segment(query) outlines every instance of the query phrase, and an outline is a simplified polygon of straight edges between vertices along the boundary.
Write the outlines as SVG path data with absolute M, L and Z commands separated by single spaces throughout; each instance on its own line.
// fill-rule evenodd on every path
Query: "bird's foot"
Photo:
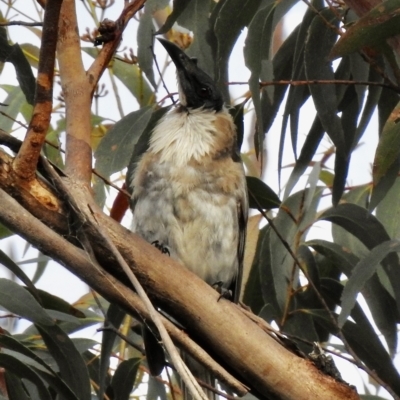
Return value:
M 166 254 L 166 255 L 170 256 L 170 252 L 169 249 L 157 240 L 155 242 L 154 240 L 151 244 L 157 248 L 157 249 L 161 251 L 162 254 Z
M 233 296 L 232 291 L 223 287 L 223 282 L 221 281 L 215 282 L 212 286 L 220 295 L 218 299 L 218 301 L 222 298 L 229 299 L 227 300 L 232 300 Z

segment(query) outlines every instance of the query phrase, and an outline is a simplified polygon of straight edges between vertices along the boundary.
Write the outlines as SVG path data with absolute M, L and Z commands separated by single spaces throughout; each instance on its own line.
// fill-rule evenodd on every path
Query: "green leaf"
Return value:
M 148 148 L 150 137 L 155 127 L 159 121 L 171 108 L 170 106 L 154 110 L 149 120 L 147 125 L 141 134 L 134 147 L 130 160 L 128 164 L 128 168 L 126 176 L 126 186 L 128 191 L 132 191 L 132 180 L 134 171 L 138 162 L 142 155 Z
M 354 204 L 346 203 L 341 204 L 334 208 L 329 209 L 320 216 L 320 219 L 330 221 L 340 226 L 360 240 L 370 250 L 382 243 L 391 240 L 383 226 L 376 218 L 365 209 Z M 398 313 L 400 309 L 400 282 L 398 278 L 400 272 L 399 259 L 397 254 L 389 254 L 383 259 L 382 264 L 386 273 L 388 276 L 394 292 Z
M 0 224 L 0 240 L 11 236 L 15 233 L 12 232 L 2 224 Z
M 171 13 L 164 24 L 156 33 L 157 34 L 164 34 L 169 31 L 182 13 L 190 4 L 194 0 L 174 0 L 173 3 L 173 8 Z
M 8 371 L 5 371 L 5 381 L 7 386 L 7 390 L 8 398 L 6 399 L 4 397 L 0 400 L 33 400 L 27 395 L 24 385 L 22 384 L 22 380 L 16 375 Z
M 186 52 L 189 56 L 197 58 L 198 64 L 206 73 L 214 78 L 215 64 L 210 45 L 204 38 L 207 38 L 209 29 L 209 19 L 212 6 L 215 3 L 211 0 L 191 0 L 187 5 L 179 16 L 177 22 L 182 26 L 193 32 L 193 41 Z
M 363 362 L 371 369 L 398 394 L 400 393 L 400 377 L 387 352 L 382 344 L 380 339 L 360 306 L 357 303 L 350 314 L 354 322 L 348 321 L 344 324 L 342 331 L 345 337 L 352 349 Z M 342 287 L 338 282 L 328 279 L 324 279 L 322 283 L 322 293 L 324 297 L 334 300 L 336 304 L 339 304 Z M 332 325 L 332 322 L 324 310 L 320 310 L 320 316 L 324 315 L 319 321 L 330 330 L 332 334 L 337 335 L 337 327 Z
M 21 43 L 20 46 L 24 54 L 24 55 L 29 62 L 31 66 L 37 69 L 38 67 L 39 60 L 39 56 L 40 48 L 36 46 L 31 43 Z
M 270 243 L 271 237 L 271 229 L 268 225 L 261 229 L 259 236 L 255 255 L 251 269 L 248 285 L 246 287 L 243 299 L 245 304 L 249 305 L 256 314 L 268 312 L 267 320 L 279 319 L 281 314 L 277 299 L 275 286 L 273 276 L 271 261 Z M 265 310 L 265 306 L 268 306 L 268 310 Z
M 256 152 L 263 158 L 263 153 L 258 151 L 263 148 L 263 144 L 265 133 L 264 128 L 262 106 L 260 88 L 260 80 L 265 81 L 272 81 L 273 79 L 271 66 L 269 61 L 270 55 L 270 47 L 272 39 L 272 35 L 275 7 L 274 3 L 263 2 L 259 9 L 252 20 L 248 28 L 248 34 L 246 38 L 244 50 L 245 65 L 251 72 L 251 76 L 249 80 L 249 88 L 251 92 L 257 119 L 256 135 L 257 139 L 257 143 Z M 262 90 L 267 90 L 269 95 L 273 87 Z M 265 100 L 263 104 L 269 104 Z
M 397 178 L 393 185 L 384 198 L 377 207 L 376 212 L 376 216 L 383 225 L 391 238 L 395 238 L 400 237 L 400 204 L 399 200 L 400 196 L 400 178 Z
M 18 44 L 10 45 L 8 42 L 5 28 L 1 27 L 0 42 L 0 62 L 11 62 L 14 66 L 19 86 L 24 94 L 26 101 L 33 106 L 35 91 L 35 79 L 33 75 L 31 67 L 19 45 Z
M 400 102 L 393 111 L 386 122 L 379 140 L 378 146 L 376 150 L 373 166 L 373 180 L 374 186 L 377 186 L 381 179 L 387 174 L 394 162 L 398 160 L 400 155 Z
M 262 209 L 271 209 L 280 207 L 281 202 L 277 194 L 266 184 L 260 179 L 255 177 L 247 176 L 246 178 L 249 195 L 249 204 L 250 208 L 258 209 L 261 206 Z
M 144 78 L 141 69 L 136 65 L 115 59 L 110 67 L 110 73 L 114 74 L 126 87 L 135 97 L 141 107 L 149 106 L 155 102 L 155 96 L 150 86 Z M 86 53 L 94 58 L 98 56 L 99 50 L 95 48 L 85 48 L 87 47 L 81 49 Z
M 0 366 L 4 368 L 8 371 L 19 377 L 27 379 L 36 385 L 38 391 L 40 396 L 40 400 L 53 400 L 50 394 L 39 375 L 30 367 L 25 364 L 14 357 L 10 355 L 0 353 Z
M 210 17 L 210 33 L 208 39 L 211 45 L 215 61 L 216 70 L 215 79 L 219 85 L 227 102 L 229 99 L 228 89 L 225 84 L 228 80 L 227 62 L 236 41 L 243 28 L 248 25 L 255 14 L 259 6 L 263 2 L 260 0 L 225 0 L 227 1 L 218 2 L 213 11 Z
M 46 345 L 48 350 L 59 366 L 61 378 L 65 381 L 80 400 L 90 400 L 91 396 L 90 381 L 88 371 L 85 363 L 82 357 L 69 337 L 61 328 L 56 325 L 50 326 L 45 326 L 37 324 L 36 326 Z
M 152 50 L 154 49 L 154 32 L 155 30 L 151 12 L 151 8 L 149 5 L 149 1 L 145 5 L 145 12 L 141 15 L 137 32 L 137 36 L 138 48 L 137 55 L 140 69 L 145 73 L 147 78 L 153 87 L 156 88 L 156 84 L 154 76 L 153 63 L 153 54 Z
M 363 288 L 368 280 L 372 277 L 381 261 L 390 253 L 400 251 L 400 241 L 396 240 L 392 240 L 383 243 L 373 248 L 369 254 L 356 265 L 352 272 L 352 274 L 343 290 L 341 301 L 341 305 L 342 309 L 338 319 L 339 328 L 343 326 L 356 302 L 356 298 L 358 294 Z
M 105 321 L 105 327 L 111 327 L 115 329 L 115 330 L 104 330 L 102 337 L 101 350 L 99 370 L 99 381 L 100 385 L 99 390 L 99 398 L 103 398 L 104 393 L 107 386 L 107 381 L 108 371 L 110 363 L 110 358 L 114 344 L 117 335 L 115 331 L 118 330 L 126 314 L 123 310 L 121 310 L 118 306 L 114 304 L 110 304 L 107 311 L 107 315 Z
M 283 202 L 274 220 L 274 224 L 277 231 L 283 236 L 283 240 L 288 244 L 295 255 L 298 248 L 315 218 L 316 209 L 320 199 L 323 189 L 321 188 L 316 188 L 309 206 L 305 209 L 305 200 L 310 190 L 308 189 L 296 193 Z M 288 285 L 293 284 L 295 290 L 298 286 L 298 275 L 299 271 L 281 238 L 272 230 L 270 234 L 269 249 L 271 256 L 272 275 L 274 284 L 277 302 L 282 312 L 285 308 L 289 291 Z
M 360 50 L 364 47 L 378 47 L 385 43 L 386 39 L 400 33 L 400 7 L 397 0 L 386 0 L 381 2 L 364 15 L 354 24 L 347 28 L 345 33 L 338 41 L 333 48 L 330 54 L 330 58 L 334 59 Z
M 304 173 L 308 166 L 309 167 L 313 157 L 324 135 L 324 130 L 321 123 L 319 118 L 316 117 L 313 123 L 307 136 L 303 146 L 299 157 L 291 173 L 286 186 L 284 194 L 284 199 L 286 199 L 289 195 L 300 178 Z
M 375 323 L 380 331 L 384 336 L 389 348 L 391 356 L 395 354 L 397 347 L 397 319 L 396 304 L 392 296 L 385 289 L 375 273 L 370 279 L 366 280 L 364 286 L 361 291 L 365 299 L 370 310 Z M 334 265 L 343 273 L 348 277 L 350 277 L 354 268 L 359 263 L 359 258 L 350 251 L 335 243 L 328 242 L 323 240 L 311 240 L 305 244 L 312 247 L 318 252 L 331 260 Z
M 0 263 L 10 270 L 13 274 L 21 280 L 29 289 L 31 293 L 36 299 L 36 300 L 40 301 L 39 295 L 36 288 L 35 287 L 31 281 L 21 268 L 6 254 L 1 250 L 0 251 Z
M 9 311 L 29 320 L 35 323 L 39 323 L 45 325 L 50 326 L 54 324 L 53 320 L 46 311 L 37 301 L 32 294 L 16 283 L 8 279 L 0 278 L 0 305 Z
M 347 175 L 349 161 L 348 146 L 346 146 L 346 139 L 342 125 L 341 120 L 337 114 L 337 105 L 339 102 L 336 92 L 336 88 L 333 83 L 332 85 L 310 85 L 310 90 L 318 116 L 324 128 L 336 147 L 335 172 L 335 177 L 332 192 L 332 200 L 333 204 L 337 204 L 343 192 Z M 324 21 L 329 21 L 332 25 L 337 26 L 338 21 L 334 13 L 330 9 L 325 9 L 322 13 L 324 20 L 319 15 L 314 18 L 311 24 L 304 56 L 306 76 L 308 80 L 334 80 L 335 77 L 332 66 L 327 60 L 329 50 L 335 42 L 337 38 L 337 33 Z
M 135 380 L 141 360 L 138 358 L 130 358 L 132 359 L 125 360 L 121 362 L 115 372 L 111 381 L 111 388 L 112 386 L 114 396 L 113 399 L 118 400 L 129 400 L 130 396 Z
M 77 400 L 77 398 L 66 384 L 50 366 L 30 349 L 19 341 L 10 335 L 0 334 L 0 343 L 3 348 L 9 349 L 19 353 L 31 359 L 43 367 L 44 367 L 47 372 L 48 373 L 44 373 L 43 371 L 35 369 L 37 373 L 43 377 L 58 393 L 62 394 L 63 398 L 71 400 Z
M 95 167 L 98 172 L 104 176 L 108 177 L 113 173 L 120 171 L 127 166 L 132 154 L 135 145 L 149 122 L 153 112 L 152 107 L 146 107 L 129 114 L 116 123 L 107 133 L 101 141 L 95 153 L 96 162 Z
M 26 104 L 26 100 L 24 95 L 22 91 L 19 86 L 4 85 L 0 85 L 1 88 L 5 90 L 8 94 L 7 98 L 1 103 L 6 104 L 0 106 L 0 111 L 6 115 L 0 114 L 0 128 L 7 132 L 11 132 L 12 128 L 14 124 L 14 119 L 16 119 L 18 115 Z M 28 108 L 32 111 L 32 107 L 29 104 Z

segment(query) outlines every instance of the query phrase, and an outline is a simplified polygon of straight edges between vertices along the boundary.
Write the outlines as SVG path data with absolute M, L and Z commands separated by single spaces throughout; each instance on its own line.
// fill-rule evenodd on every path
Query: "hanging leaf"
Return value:
M 364 15 L 355 23 L 346 29 L 346 31 L 341 37 L 332 49 L 329 58 L 334 59 L 360 50 L 364 47 L 378 47 L 383 45 L 386 39 L 400 33 L 400 7 L 397 0 L 386 0 L 381 2 Z

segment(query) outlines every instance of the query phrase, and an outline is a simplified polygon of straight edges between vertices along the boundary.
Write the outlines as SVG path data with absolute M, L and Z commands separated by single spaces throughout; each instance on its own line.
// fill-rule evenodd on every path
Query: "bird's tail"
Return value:
M 186 353 L 182 351 L 181 354 L 182 359 L 190 370 L 194 377 L 211 387 L 216 387 L 216 381 L 214 376 L 209 370 L 196 360 L 190 356 Z M 193 397 L 188 389 L 182 381 L 181 385 L 182 395 L 183 400 L 193 400 Z M 204 387 L 202 387 L 205 393 L 209 400 L 217 400 L 218 397 L 216 393 Z

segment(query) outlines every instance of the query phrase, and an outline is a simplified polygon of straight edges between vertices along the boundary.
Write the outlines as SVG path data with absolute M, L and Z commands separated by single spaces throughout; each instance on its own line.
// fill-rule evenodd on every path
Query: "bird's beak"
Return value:
M 171 42 L 162 38 L 158 38 L 159 41 L 164 47 L 170 56 L 176 67 L 179 72 L 194 73 L 196 69 L 198 69 L 197 65 L 195 60 L 186 55 L 183 50 L 181 50 L 178 46 Z
M 157 38 L 164 47 L 170 56 L 176 67 L 178 80 L 180 101 L 183 106 L 191 108 L 198 108 L 202 107 L 212 109 L 219 111 L 222 107 L 223 103 L 222 97 L 213 80 L 203 71 L 197 65 L 197 60 L 189 57 L 186 53 L 173 43 L 164 39 Z

